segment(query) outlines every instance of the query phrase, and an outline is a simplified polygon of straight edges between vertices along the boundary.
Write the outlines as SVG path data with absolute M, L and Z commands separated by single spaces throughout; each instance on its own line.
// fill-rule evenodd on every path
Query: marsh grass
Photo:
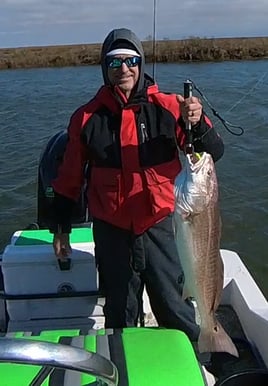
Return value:
M 240 60 L 268 58 L 268 37 L 248 38 L 198 38 L 195 37 L 183 40 L 163 40 L 155 42 L 155 50 L 153 41 L 144 41 L 143 45 L 147 62 L 172 62 L 195 61 L 215 61 Z M 101 44 L 83 44 L 79 45 L 71 45 L 38 47 L 8 48 L 0 49 L 0 69 L 36 68 L 41 67 L 53 67 L 76 66 L 99 64 L 100 60 L 100 56 Z

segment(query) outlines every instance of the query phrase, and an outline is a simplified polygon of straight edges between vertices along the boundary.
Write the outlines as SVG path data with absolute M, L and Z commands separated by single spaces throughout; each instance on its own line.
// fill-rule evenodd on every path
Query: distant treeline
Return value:
M 245 60 L 252 59 L 268 58 L 268 37 L 259 37 L 255 38 L 191 38 L 183 40 L 169 40 L 167 39 L 155 42 L 151 41 L 144 41 L 143 45 L 145 52 L 146 59 L 148 63 L 157 62 L 209 61 Z M 92 65 L 99 64 L 100 60 L 100 56 L 101 44 L 82 44 L 80 45 L 48 46 L 44 47 L 8 48 L 0 49 L 0 69 L 36 68 L 45 67 L 56 67 L 73 66 Z

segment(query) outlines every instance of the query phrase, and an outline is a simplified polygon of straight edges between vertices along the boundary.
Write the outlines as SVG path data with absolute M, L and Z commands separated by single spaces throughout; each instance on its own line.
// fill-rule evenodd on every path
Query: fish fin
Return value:
M 200 333 L 198 341 L 198 347 L 200 352 L 226 352 L 236 357 L 240 357 L 239 356 L 237 349 L 232 340 L 218 321 L 216 321 L 214 328 L 209 330 L 201 327 Z
M 191 219 L 191 212 L 189 211 L 185 211 L 181 213 L 181 216 L 184 221 L 188 220 L 189 222 Z
M 185 284 L 184 283 L 182 295 L 182 299 L 185 300 L 189 298 L 192 298 L 192 295 L 190 291 L 189 292 L 189 287 Z

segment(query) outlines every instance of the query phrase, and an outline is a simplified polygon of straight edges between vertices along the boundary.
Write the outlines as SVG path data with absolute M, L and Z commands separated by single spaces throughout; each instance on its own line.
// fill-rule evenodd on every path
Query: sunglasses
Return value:
M 128 67 L 135 67 L 141 63 L 141 57 L 137 56 L 131 56 L 133 57 L 128 57 L 124 59 L 115 57 L 113 58 L 107 58 L 107 66 L 110 68 L 120 68 L 124 62 L 127 66 Z

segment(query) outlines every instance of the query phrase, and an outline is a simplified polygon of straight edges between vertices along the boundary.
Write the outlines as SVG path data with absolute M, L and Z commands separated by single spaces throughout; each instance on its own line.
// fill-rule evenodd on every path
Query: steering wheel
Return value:
M 0 337 L 0 362 L 13 363 L 31 365 L 38 365 L 42 367 L 28 386 L 40 386 L 47 377 L 56 369 L 72 370 L 89 374 L 94 376 L 108 386 L 118 386 L 118 371 L 114 364 L 109 360 L 100 355 L 83 349 L 56 343 L 28 340 L 30 339 L 14 338 Z

